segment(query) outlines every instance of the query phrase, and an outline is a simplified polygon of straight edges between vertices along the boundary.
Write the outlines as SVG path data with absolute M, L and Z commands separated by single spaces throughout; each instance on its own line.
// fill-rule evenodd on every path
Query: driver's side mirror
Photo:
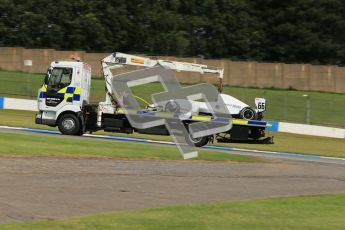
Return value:
M 44 84 L 47 85 L 48 85 L 49 81 L 49 76 L 50 75 L 46 74 L 44 80 Z
M 49 68 L 48 69 L 45 76 L 44 80 L 44 84 L 47 85 L 49 84 L 49 79 L 51 75 L 52 71 L 53 68 L 51 67 Z

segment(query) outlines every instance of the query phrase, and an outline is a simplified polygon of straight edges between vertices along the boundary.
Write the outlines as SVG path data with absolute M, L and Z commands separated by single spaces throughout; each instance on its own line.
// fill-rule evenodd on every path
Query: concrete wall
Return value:
M 281 132 L 289 133 L 306 135 L 317 136 L 325 137 L 340 138 L 345 138 L 345 129 L 336 128 L 312 125 L 298 124 L 293 123 L 279 122 L 279 126 L 278 131 Z
M 0 97 L 0 109 L 12 109 L 17 110 L 34 111 L 38 111 L 37 102 L 37 100 L 22 99 L 10 98 L 4 97 Z
M 225 85 L 240 86 L 250 86 L 262 88 L 267 88 L 271 87 L 280 88 L 292 88 L 302 90 L 310 90 L 341 93 L 345 93 L 345 67 L 315 65 L 305 64 L 262 63 L 254 62 L 238 62 L 227 60 L 213 60 L 194 58 L 156 57 L 165 59 L 198 63 L 222 67 L 225 69 L 223 81 Z M 72 53 L 78 56 L 84 61 L 88 63 L 92 66 L 92 74 L 95 76 L 101 76 L 101 69 L 100 60 L 110 53 L 87 53 L 83 51 L 58 51 L 51 49 L 26 49 L 19 47 L 0 47 L 0 68 L 4 70 L 11 70 L 27 72 L 45 72 L 49 63 L 54 60 L 66 60 Z M 194 73 L 181 72 L 177 74 L 178 79 L 184 83 L 196 83 L 200 82 L 217 83 L 217 79 L 213 76 Z M 122 69 L 116 70 L 116 73 L 131 71 L 136 69 L 134 66 Z M 24 65 L 25 60 L 31 60 L 32 65 L 28 66 Z

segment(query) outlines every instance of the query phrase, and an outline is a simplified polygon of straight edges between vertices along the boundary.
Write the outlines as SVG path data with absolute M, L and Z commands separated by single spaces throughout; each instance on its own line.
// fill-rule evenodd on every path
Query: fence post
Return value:
M 306 94 L 305 94 L 302 96 L 306 98 L 306 102 L 305 115 L 305 120 L 306 124 L 310 124 L 310 96 Z

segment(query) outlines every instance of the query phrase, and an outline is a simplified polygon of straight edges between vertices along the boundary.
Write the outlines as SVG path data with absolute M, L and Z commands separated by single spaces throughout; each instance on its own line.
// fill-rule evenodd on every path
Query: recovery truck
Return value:
M 132 127 L 126 116 L 125 111 L 120 105 L 119 100 L 112 91 L 112 79 L 117 77 L 110 70 L 126 66 L 135 66 L 149 68 L 158 66 L 177 71 L 185 71 L 196 72 L 202 74 L 215 74 L 219 79 L 219 89 L 222 90 L 223 69 L 216 67 L 199 64 L 175 61 L 161 60 L 115 52 L 105 58 L 101 61 L 105 85 L 105 101 L 90 105 L 91 66 L 85 62 L 77 61 L 52 61 L 45 76 L 43 85 L 38 92 L 38 112 L 35 120 L 36 124 L 42 124 L 55 127 L 57 126 L 61 133 L 67 135 L 82 135 L 86 132 L 92 132 L 100 130 L 130 134 L 134 132 L 147 134 L 166 135 L 170 135 L 165 126 L 156 127 L 144 129 L 139 129 Z M 256 109 L 252 108 L 243 102 L 229 95 L 224 94 L 220 94 L 232 116 L 232 128 L 226 132 L 210 136 L 205 136 L 191 139 L 195 146 L 200 147 L 214 141 L 215 139 L 219 142 L 231 142 L 235 141 L 248 142 L 261 142 L 268 143 L 272 141 L 270 137 L 265 138 L 265 130 L 267 126 L 266 122 L 261 120 L 266 107 L 265 99 L 261 98 L 255 98 Z M 190 101 L 193 105 L 193 110 L 189 117 L 186 117 L 181 120 L 188 130 L 188 124 L 195 122 L 207 121 L 212 119 L 212 114 L 204 102 L 196 101 Z M 163 108 L 158 108 L 155 104 L 151 104 L 144 110 L 153 112 L 160 112 Z

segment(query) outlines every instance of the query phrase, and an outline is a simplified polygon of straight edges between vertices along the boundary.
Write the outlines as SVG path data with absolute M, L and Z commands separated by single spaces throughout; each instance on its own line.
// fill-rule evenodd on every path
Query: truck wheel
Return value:
M 196 138 L 194 138 L 190 136 L 190 140 L 193 142 L 196 147 L 201 147 L 205 145 L 209 142 L 209 136 L 205 136 Z
M 175 102 L 177 101 L 172 100 L 168 102 L 167 103 L 165 106 L 165 111 L 172 113 L 179 113 L 180 111 L 180 107 L 179 103 Z
M 242 109 L 240 113 L 240 118 L 242 119 L 251 120 L 255 120 L 257 117 L 256 113 L 252 108 L 248 107 L 247 107 L 243 109 Z
M 61 116 L 58 121 L 58 127 L 61 133 L 67 135 L 78 135 L 78 134 L 80 131 L 80 122 L 78 118 L 73 114 L 65 114 Z

